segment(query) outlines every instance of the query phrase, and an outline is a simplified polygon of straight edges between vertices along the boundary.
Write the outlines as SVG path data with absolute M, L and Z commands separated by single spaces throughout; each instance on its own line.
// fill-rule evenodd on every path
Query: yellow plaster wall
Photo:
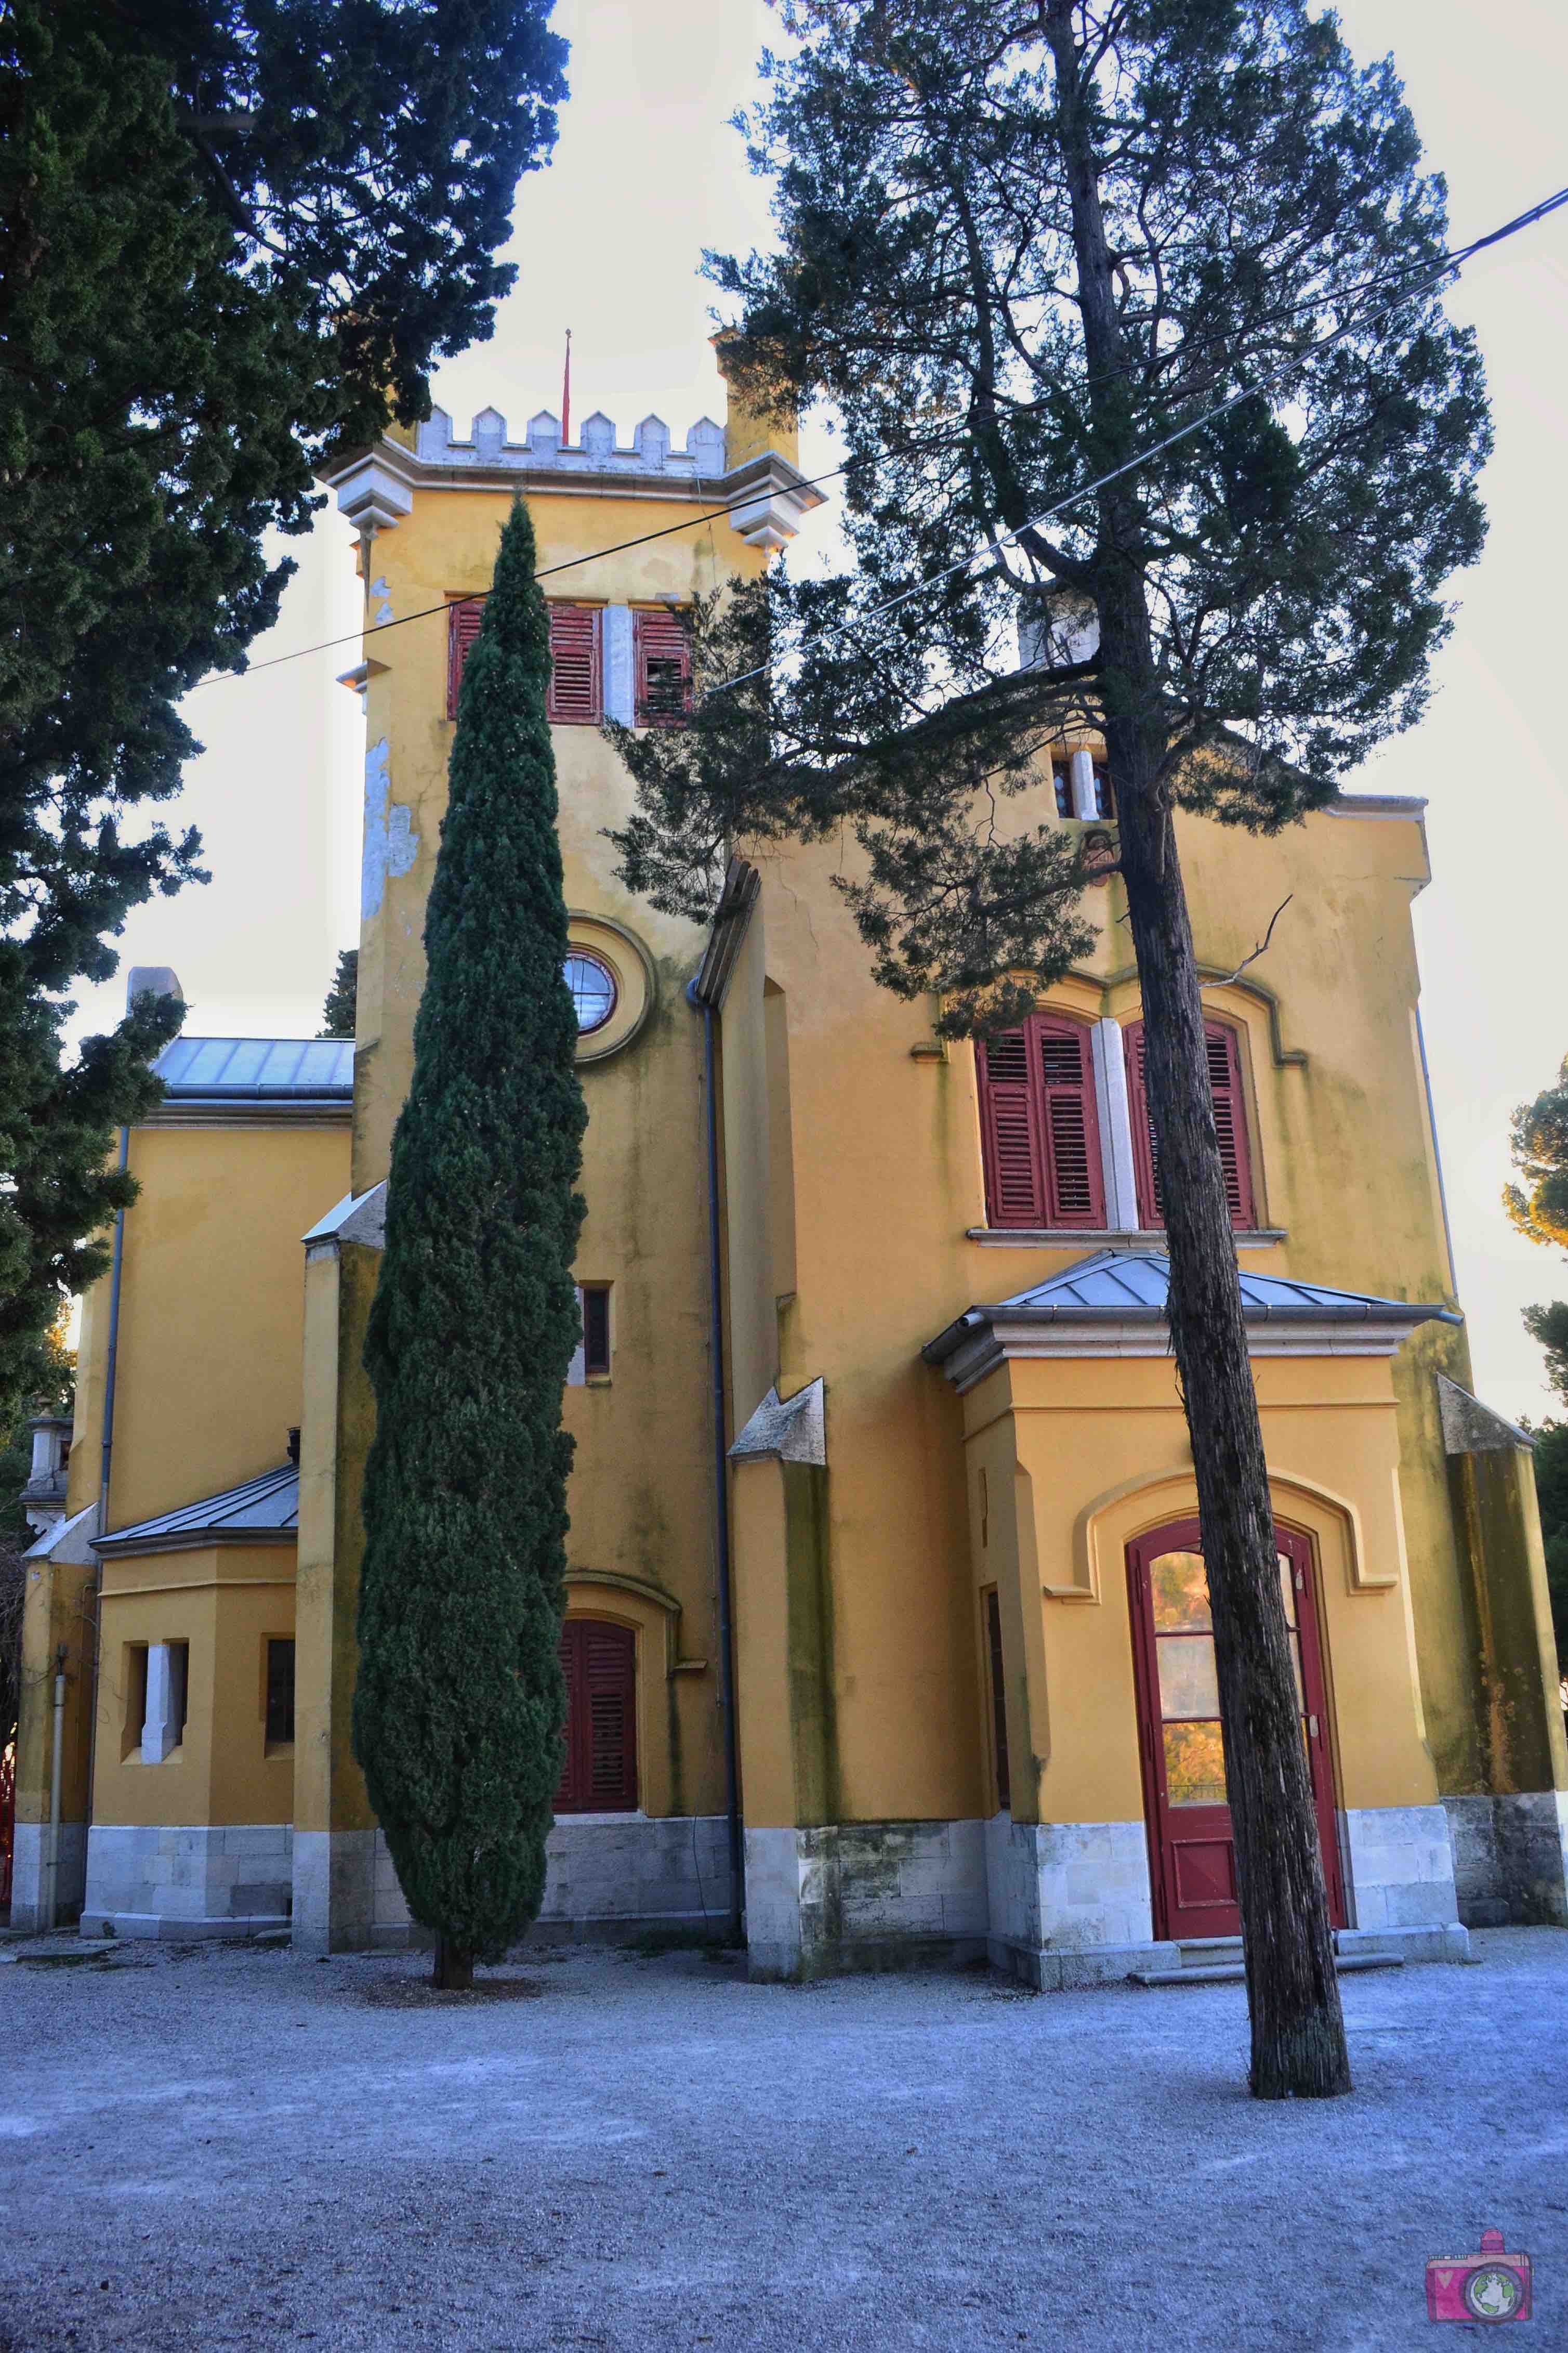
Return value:
M 612 1376 L 566 1391 L 563 1417 L 578 1448 L 569 1490 L 568 1568 L 574 1581 L 609 1573 L 662 1590 L 679 1608 L 679 1650 L 706 1666 L 670 1677 L 645 1712 L 645 1810 L 715 1812 L 722 1806 L 723 1766 L 718 1689 L 701 1024 L 683 995 L 705 944 L 700 928 L 659 914 L 616 883 L 605 828 L 623 822 L 632 807 L 631 781 L 595 728 L 553 729 L 566 902 L 579 917 L 623 925 L 645 948 L 655 974 L 655 1004 L 647 1023 L 622 1050 L 580 1064 L 589 1115 L 582 1187 L 587 1208 L 576 1263 L 579 1280 L 611 1283 Z M 447 629 L 439 613 L 376 641 L 367 701 L 369 855 L 374 869 L 382 804 L 406 814 L 412 860 L 368 890 L 361 941 L 353 1186 L 360 1195 L 386 1176 L 394 1124 L 411 1077 L 414 1020 L 425 976 L 423 923 L 447 797 L 452 725 L 446 718 Z M 395 617 L 487 587 L 510 499 L 500 493 L 419 490 L 411 518 L 375 539 L 370 568 Z M 731 577 L 755 575 L 762 559 L 722 521 L 555 575 L 546 593 L 588 603 L 688 602 Z M 704 512 L 679 501 L 542 493 L 530 498 L 542 570 Z M 371 1423 L 364 1398 L 342 1421 L 334 1588 L 340 1629 L 346 1623 L 359 1534 L 343 1524 L 357 1499 Z M 313 1664 L 313 1685 L 333 1729 L 319 1733 L 334 1754 L 347 1701 Z M 344 1364 L 339 1386 L 357 1392 L 363 1376 Z M 316 1814 L 327 1801 L 302 1796 L 300 1820 Z
M 54 1685 L 59 1652 L 63 1650 L 67 1688 L 62 1726 L 61 1820 L 78 1823 L 87 1819 L 90 1750 L 91 1675 L 94 1642 L 95 1573 L 93 1567 L 44 1560 L 26 1564 L 21 1653 L 21 1687 L 16 1771 L 16 1814 L 18 1821 L 37 1823 L 48 1820 L 52 1757 Z
M 1141 1532 L 1197 1511 L 1189 1448 L 1172 1364 L 1162 1357 L 1093 1360 L 1009 1360 L 964 1398 L 974 1589 L 995 1583 L 1003 1606 L 1014 1819 L 1075 1822 L 1142 1818 L 1125 1546 Z M 1353 1808 L 1429 1805 L 1437 1794 L 1417 1678 L 1399 1481 L 1397 1415 L 1386 1359 L 1343 1357 L 1254 1360 L 1278 1518 L 1313 1539 L 1340 1805 Z
M 794 1162 L 796 1294 L 781 1324 L 784 1391 L 819 1374 L 826 1380 L 837 1739 L 847 1819 L 971 1815 L 984 1805 L 989 1779 L 973 1581 L 963 1569 L 971 1505 L 958 1468 L 960 1409 L 942 1376 L 920 1364 L 919 1349 L 970 1303 L 1003 1299 L 1059 1271 L 1097 1245 L 992 1247 L 965 1238 L 985 1219 L 973 1052 L 966 1045 L 931 1051 L 931 1007 L 901 1005 L 871 984 L 867 955 L 830 878 L 860 871 L 852 845 L 760 851 L 767 976 L 787 1001 Z M 1275 841 L 1255 841 L 1194 818 L 1180 822 L 1199 959 L 1212 974 L 1234 970 L 1291 893 L 1268 957 L 1207 999 L 1242 1038 L 1260 1211 L 1287 1239 L 1268 1247 L 1238 1238 L 1244 1266 L 1415 1300 L 1443 1302 L 1451 1294 L 1412 1018 L 1418 989 L 1409 903 L 1427 873 L 1423 829 L 1414 815 L 1363 819 L 1323 814 Z M 1460 1752 L 1472 1715 L 1468 1659 L 1447 1638 L 1459 1575 L 1441 1461 L 1422 1417 L 1434 1364 L 1463 1362 L 1462 1335 L 1433 1334 L 1412 1344 L 1375 1415 L 1386 1519 L 1399 1461 L 1428 1733 L 1445 1759 Z M 1087 1018 L 1136 1018 L 1140 997 L 1127 953 L 1124 897 L 1115 881 L 1093 894 L 1100 945 L 1056 997 Z M 1363 1420 L 1327 1418 L 1307 1452 L 1335 1493 L 1352 1488 L 1364 1471 Z M 1414 1788 L 1431 1767 L 1356 1758 L 1357 1786 Z M 1162 1430 L 1132 1409 L 1114 1442 L 1137 1468 Z M 1064 1727 L 1015 1725 L 1014 1755 L 1027 1759 L 1031 1736 L 1063 1751 Z M 1135 1751 L 1130 1746 L 1120 1806 L 1139 1811 Z M 1119 1705 L 1131 1717 L 1131 1662 L 1118 1655 Z M 1409 1630 L 1394 1626 L 1395 1677 L 1405 1676 Z M 1381 1602 L 1363 1598 L 1367 1622 L 1391 1615 Z M 1295 1426 L 1274 1420 L 1279 1443 L 1296 1444 Z
M 293 1747 L 268 1751 L 265 1740 L 265 1641 L 295 1634 L 293 1546 L 225 1546 L 111 1559 L 104 1567 L 94 1808 L 95 1822 L 170 1825 L 283 1823 L 293 1819 Z M 159 1764 L 143 1764 L 127 1726 L 127 1652 L 129 1646 L 163 1641 L 188 1642 L 187 1721 L 180 1746 Z
M 349 1126 L 276 1121 L 265 1124 L 137 1128 L 131 1138 L 130 1167 L 143 1189 L 125 1219 L 109 1528 L 124 1526 L 257 1476 L 284 1461 L 288 1430 L 300 1422 L 302 1312 L 300 1236 L 345 1192 L 348 1177 Z M 89 1294 L 79 1347 L 82 1371 L 69 1471 L 69 1510 L 98 1497 L 109 1282 L 106 1275 Z

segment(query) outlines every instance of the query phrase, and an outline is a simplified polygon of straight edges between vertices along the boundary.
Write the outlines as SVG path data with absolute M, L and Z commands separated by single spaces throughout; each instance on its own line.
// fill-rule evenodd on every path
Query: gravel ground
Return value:
M 200 2348 L 1049 2348 L 1049 2353 L 1431 2347 L 1422 2284 L 1426 2257 L 1470 2251 L 1489 2225 L 1535 2259 L 1536 2342 L 1568 2343 L 1568 2121 L 1563 2113 L 1568 1933 L 1504 1929 L 1474 1936 L 1480 1967 L 1413 1967 L 1342 1981 L 1358 2092 L 1341 2103 L 1258 2105 L 1244 2094 L 1245 2003 L 1240 1987 L 1029 1997 L 985 1973 L 836 1981 L 805 1990 L 750 1987 L 734 1961 L 575 1951 L 494 1972 L 482 1997 L 433 1997 L 414 1957 L 309 1960 L 286 1949 L 153 1948 L 65 1965 L 13 1944 L 0 1970 L 0 2353 Z

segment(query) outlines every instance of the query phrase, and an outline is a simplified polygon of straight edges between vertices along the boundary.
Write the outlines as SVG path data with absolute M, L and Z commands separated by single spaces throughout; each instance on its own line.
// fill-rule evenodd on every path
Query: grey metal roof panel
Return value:
M 1105 1250 L 998 1303 L 973 1305 L 927 1345 L 923 1353 L 930 1362 L 942 1362 L 977 1325 L 1037 1323 L 1163 1323 L 1168 1311 L 1169 1260 L 1161 1253 Z M 1394 1300 L 1237 1269 L 1244 1312 L 1247 1323 L 1321 1323 L 1413 1324 L 1433 1319 L 1458 1324 L 1464 1319 L 1445 1306 Z
M 1087 1314 L 1110 1316 L 1166 1312 L 1170 1272 L 1169 1259 L 1159 1253 L 1105 1250 L 997 1304 L 1004 1310 L 1025 1310 L 1037 1315 Z M 1437 1315 L 1458 1322 L 1451 1311 L 1238 1269 L 1244 1311 L 1250 1322 L 1296 1315 L 1332 1321 L 1426 1320 Z
M 236 1541 L 298 1532 L 300 1474 L 297 1465 L 289 1463 L 239 1485 L 123 1528 L 114 1529 L 95 1543 L 99 1552 L 148 1550 L 190 1541 Z
M 203 1038 L 183 1036 L 171 1042 L 153 1065 L 172 1101 L 353 1100 L 353 1041 L 329 1039 Z

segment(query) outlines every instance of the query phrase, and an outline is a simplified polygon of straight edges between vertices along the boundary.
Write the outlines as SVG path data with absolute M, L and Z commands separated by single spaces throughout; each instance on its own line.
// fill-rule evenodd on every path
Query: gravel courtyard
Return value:
M 416 1957 L 307 1959 L 284 1949 L 145 1948 L 67 1964 L 12 1944 L 0 1968 L 0 2353 L 51 2348 L 1431 2348 L 1422 2278 L 1426 2256 L 1470 2252 L 1489 2225 L 1536 2261 L 1535 2342 L 1568 2339 L 1568 2117 L 1563 2116 L 1568 1933 L 1502 1929 L 1474 1937 L 1479 1967 L 1416 1967 L 1343 1981 L 1358 2095 L 1343 2103 L 1260 2107 L 1244 2094 L 1245 2003 L 1240 1987 L 1029 1997 L 983 1973 L 837 1981 L 805 1990 L 749 1986 L 734 1961 L 584 1951 L 528 1957 L 489 1994 L 432 1997 Z

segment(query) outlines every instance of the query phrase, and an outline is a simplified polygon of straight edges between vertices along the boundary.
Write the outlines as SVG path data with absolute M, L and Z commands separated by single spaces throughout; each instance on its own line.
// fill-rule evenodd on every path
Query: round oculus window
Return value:
M 616 982 L 609 967 L 597 957 L 575 948 L 564 960 L 562 973 L 572 994 L 579 1034 L 586 1036 L 601 1029 L 610 1020 L 617 1002 Z

